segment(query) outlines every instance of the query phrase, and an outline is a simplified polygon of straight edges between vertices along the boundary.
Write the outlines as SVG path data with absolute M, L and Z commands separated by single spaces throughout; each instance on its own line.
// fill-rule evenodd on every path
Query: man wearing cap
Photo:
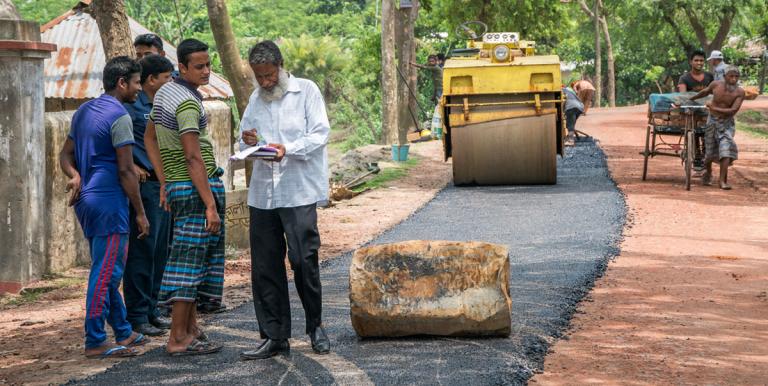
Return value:
M 713 74 L 714 80 L 725 81 L 725 70 L 727 66 L 724 62 L 724 58 L 722 52 L 717 50 L 713 50 L 710 54 L 707 60 L 709 64 Z

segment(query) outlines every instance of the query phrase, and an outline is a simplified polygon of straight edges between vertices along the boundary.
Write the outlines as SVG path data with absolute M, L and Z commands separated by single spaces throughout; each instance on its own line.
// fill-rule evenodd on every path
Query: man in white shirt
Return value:
M 254 304 L 261 337 L 264 341 L 254 350 L 241 353 L 241 359 L 263 359 L 278 355 L 288 356 L 291 324 L 287 279 L 284 260 L 287 251 L 297 290 L 305 312 L 307 333 L 310 337 L 313 350 L 322 355 L 330 351 L 330 342 L 321 324 L 321 284 L 319 276 L 318 252 L 320 240 L 317 224 L 317 203 L 328 199 L 328 173 L 326 148 L 330 127 L 322 95 L 316 84 L 310 80 L 293 77 L 283 69 L 283 60 L 279 49 L 273 41 L 264 41 L 255 45 L 249 52 L 249 62 L 259 85 L 251 96 L 240 125 L 241 148 L 257 145 L 268 145 L 278 150 L 275 159 L 254 161 L 248 196 L 250 215 L 250 239 Z

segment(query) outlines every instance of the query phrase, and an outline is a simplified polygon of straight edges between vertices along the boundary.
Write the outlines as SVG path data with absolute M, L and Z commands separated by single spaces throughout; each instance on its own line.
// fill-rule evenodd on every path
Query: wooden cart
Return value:
M 669 111 L 653 112 L 649 102 L 647 131 L 645 142 L 645 149 L 641 154 L 644 158 L 642 179 L 646 181 L 648 169 L 648 159 L 657 156 L 669 156 L 679 158 L 684 169 L 685 183 L 686 190 L 690 190 L 693 166 L 694 160 L 703 160 L 704 149 L 703 142 L 704 130 L 708 115 L 706 107 L 699 105 L 684 105 Z

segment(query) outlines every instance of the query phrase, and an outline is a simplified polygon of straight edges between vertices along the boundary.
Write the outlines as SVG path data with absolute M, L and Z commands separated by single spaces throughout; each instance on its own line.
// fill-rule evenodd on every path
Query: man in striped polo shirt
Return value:
M 207 133 L 207 117 L 197 88 L 208 83 L 211 65 L 207 45 L 195 39 L 188 39 L 181 42 L 177 48 L 180 76 L 160 88 L 156 95 L 145 137 L 145 145 L 161 184 L 161 204 L 171 209 L 173 217 L 173 228 L 171 249 L 161 284 L 159 298 L 160 303 L 172 305 L 170 337 L 165 349 L 171 356 L 207 354 L 220 351 L 221 345 L 210 342 L 197 323 L 196 300 L 221 303 L 224 275 L 224 229 L 225 197 L 224 186 L 220 178 L 224 171 L 216 165 L 212 146 Z

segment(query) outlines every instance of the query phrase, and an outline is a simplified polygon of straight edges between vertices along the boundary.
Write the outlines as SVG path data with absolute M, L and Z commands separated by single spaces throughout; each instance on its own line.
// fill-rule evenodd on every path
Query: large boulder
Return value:
M 415 335 L 468 336 L 508 336 L 511 329 L 511 300 L 508 287 L 509 275 L 509 263 L 507 247 L 501 245 L 477 242 L 425 241 L 410 241 L 398 243 L 369 246 L 355 251 L 350 270 L 350 296 L 352 325 L 360 337 L 393 337 Z

